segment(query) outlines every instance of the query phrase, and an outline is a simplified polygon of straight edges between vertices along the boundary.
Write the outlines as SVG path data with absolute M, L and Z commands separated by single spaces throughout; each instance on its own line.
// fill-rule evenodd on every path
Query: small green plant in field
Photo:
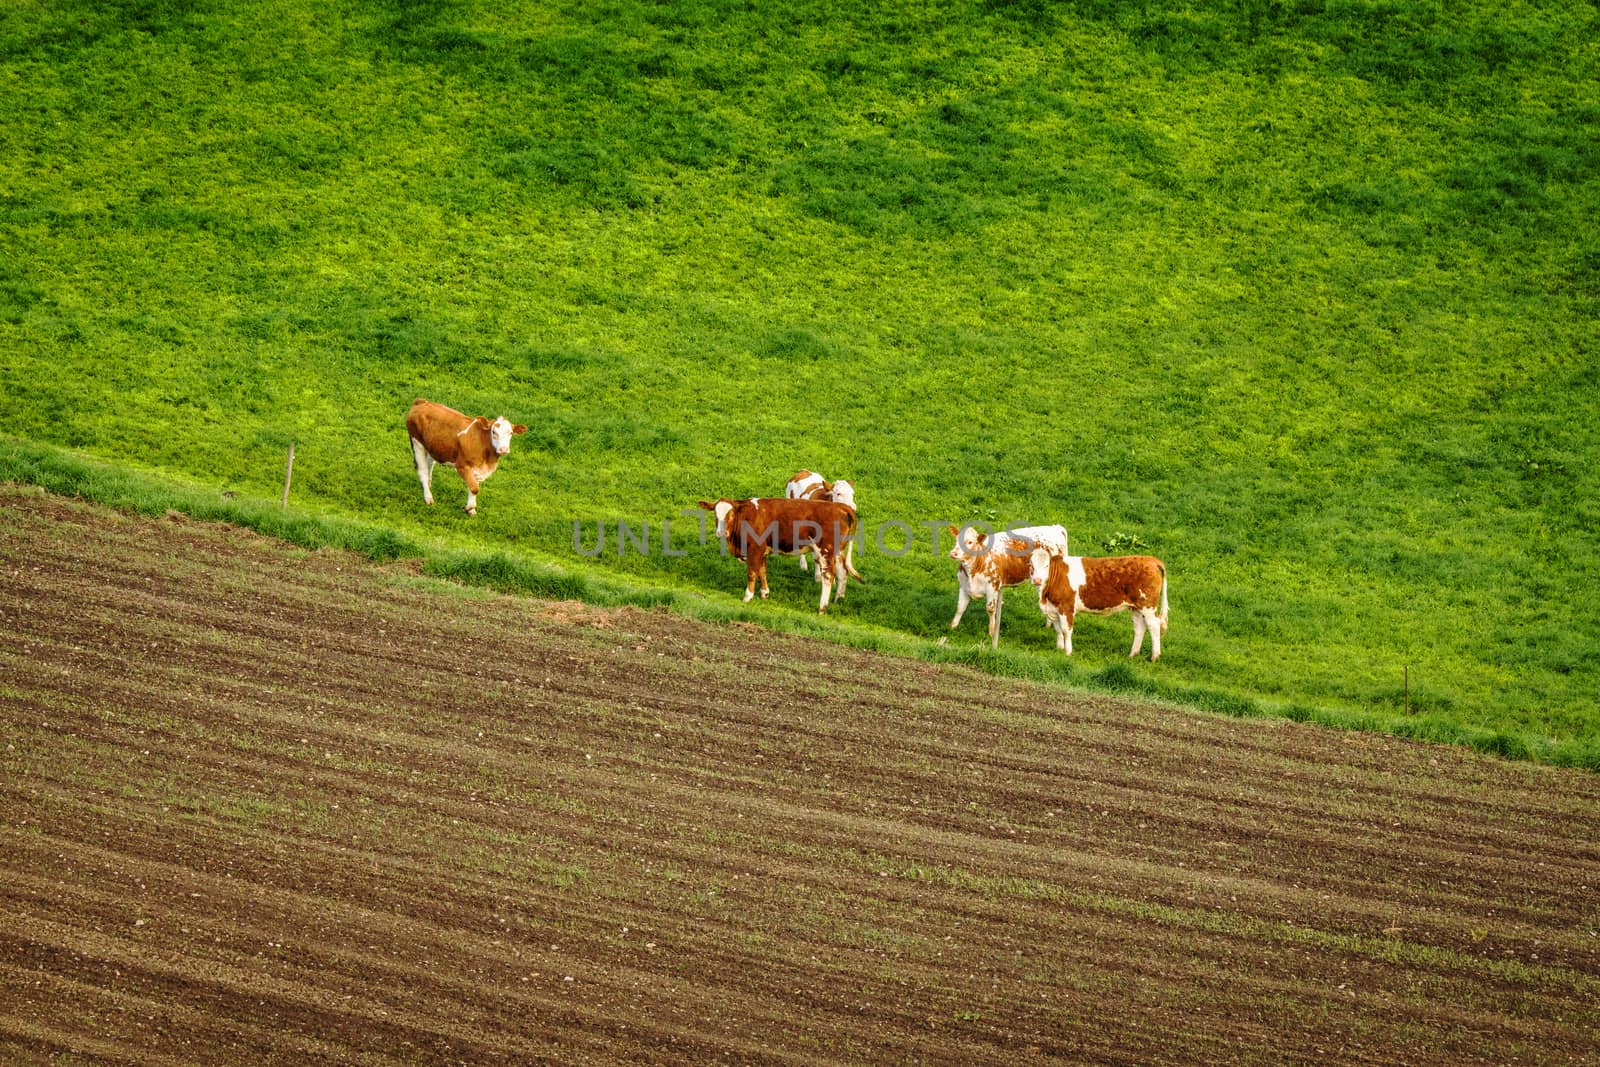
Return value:
M 1107 555 L 1129 555 L 1145 553 L 1149 552 L 1149 546 L 1140 535 L 1135 533 L 1117 532 L 1108 535 L 1102 539 L 1102 547 Z

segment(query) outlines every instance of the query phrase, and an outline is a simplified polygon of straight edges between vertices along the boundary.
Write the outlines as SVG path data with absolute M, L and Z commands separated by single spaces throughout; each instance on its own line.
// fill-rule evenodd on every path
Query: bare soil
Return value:
M 1246 721 L 1033 685 L 659 612 L 478 594 L 336 552 L 305 552 L 226 526 L 137 517 L 16 487 L 0 487 L 0 1060 L 8 1063 L 625 1062 L 1597 1063 L 1600 1049 L 1600 776 L 1282 721 Z

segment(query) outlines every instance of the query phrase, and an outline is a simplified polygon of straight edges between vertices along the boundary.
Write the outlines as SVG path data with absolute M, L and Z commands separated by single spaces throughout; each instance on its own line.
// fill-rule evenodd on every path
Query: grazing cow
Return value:
M 509 452 L 511 436 L 526 433 L 526 425 L 511 423 L 502 416 L 491 420 L 481 416 L 474 418 L 419 397 L 410 408 L 406 421 L 417 472 L 423 488 L 425 502 L 432 506 L 431 478 L 435 463 L 453 464 L 463 479 L 468 490 L 465 511 L 470 515 L 476 514 L 476 497 L 480 484 L 493 474 L 501 457 Z
M 980 533 L 970 525 L 959 529 L 952 524 L 949 529 L 956 542 L 949 555 L 960 563 L 958 570 L 958 605 L 950 626 L 952 631 L 957 628 L 973 597 L 983 597 L 989 620 L 988 626 L 992 648 L 997 648 L 1004 588 L 1022 583 L 1029 578 L 1029 554 L 1037 544 L 1057 547 L 1063 554 L 1067 549 L 1067 532 L 1061 524 L 1004 530 L 991 535 Z
M 1132 611 L 1135 635 L 1130 657 L 1139 655 L 1147 629 L 1152 637 L 1152 663 L 1161 655 L 1161 636 L 1168 627 L 1167 573 L 1161 560 L 1151 556 L 1129 556 L 1100 558 L 1067 556 L 1042 546 L 1034 549 L 1029 558 L 1030 578 L 1039 593 L 1039 607 L 1058 634 L 1057 647 L 1071 655 L 1073 619 L 1079 610 L 1107 616 L 1128 608 Z
M 716 531 L 732 555 L 747 562 L 746 603 L 753 598 L 756 581 L 760 580 L 762 598 L 769 596 L 765 559 L 769 553 L 795 555 L 807 550 L 817 553 L 818 577 L 822 584 L 819 613 L 825 613 L 837 578 L 839 599 L 844 595 L 847 574 L 842 543 L 856 534 L 856 515 L 852 509 L 836 502 L 807 499 L 769 498 L 734 500 L 723 498 L 714 503 L 700 501 L 698 506 L 716 514 Z
M 837 502 L 855 510 L 855 497 L 852 483 L 843 479 L 829 484 L 820 474 L 807 470 L 800 470 L 793 475 L 786 484 L 785 499 L 806 499 Z M 854 538 L 847 542 L 845 553 L 845 566 L 850 576 L 864 583 L 864 579 L 855 569 L 853 563 Z M 799 564 L 802 571 L 807 570 L 807 552 L 800 552 Z
M 799 470 L 788 480 L 785 490 L 785 499 L 804 499 L 825 500 L 830 499 L 828 494 L 832 487 L 820 474 L 807 470 Z

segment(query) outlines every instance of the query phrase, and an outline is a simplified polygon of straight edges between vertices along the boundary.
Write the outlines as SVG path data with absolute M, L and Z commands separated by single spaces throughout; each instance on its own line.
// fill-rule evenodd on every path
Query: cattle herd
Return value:
M 1085 557 L 1068 555 L 1067 530 L 1060 525 L 1013 528 L 994 533 L 950 525 L 955 544 L 949 554 L 958 564 L 958 603 L 950 628 L 955 630 L 974 596 L 984 599 L 992 648 L 997 647 L 1004 589 L 1030 580 L 1046 622 L 1057 631 L 1057 646 L 1068 656 L 1072 651 L 1072 626 L 1077 613 L 1111 614 L 1129 609 L 1135 626 L 1131 657 L 1140 654 L 1146 632 L 1151 636 L 1151 661 L 1159 659 L 1168 617 L 1166 568 L 1153 556 Z M 784 497 L 699 501 L 699 507 L 715 515 L 717 536 L 746 567 L 745 602 L 753 599 L 758 579 L 763 599 L 768 596 L 767 559 L 772 554 L 799 556 L 802 571 L 814 555 L 816 580 L 822 585 L 818 613 L 825 613 L 831 599 L 843 598 L 847 577 L 865 582 L 852 561 L 859 529 L 853 484 L 843 479 L 830 483 L 814 472 L 801 470 L 788 480 Z M 503 418 L 472 417 L 418 397 L 407 414 L 406 427 L 425 502 L 432 505 L 431 475 L 436 462 L 454 465 L 468 489 L 466 512 L 475 515 L 478 490 L 510 448 L 511 437 L 528 429 Z

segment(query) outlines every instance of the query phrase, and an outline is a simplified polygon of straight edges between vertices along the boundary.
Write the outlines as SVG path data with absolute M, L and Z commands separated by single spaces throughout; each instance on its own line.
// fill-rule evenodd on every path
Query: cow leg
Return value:
M 958 571 L 958 605 L 950 626 L 951 631 L 956 629 L 972 599 L 965 571 Z
M 1064 617 L 1062 613 L 1052 608 L 1046 608 L 1044 601 L 1041 597 L 1041 611 L 1047 628 L 1052 630 L 1055 636 L 1055 646 L 1060 650 L 1065 650 L 1064 624 Z
M 467 502 L 464 510 L 470 515 L 476 515 L 476 496 L 480 485 L 479 480 L 471 470 L 458 468 L 467 487 Z
M 429 505 L 434 505 L 434 500 L 431 490 L 431 477 L 435 462 L 423 443 L 415 438 L 410 438 L 416 470 L 423 489 L 425 502 Z
M 992 649 L 997 649 L 1001 613 L 1003 606 L 1003 592 L 997 588 L 985 597 L 985 603 L 989 618 L 989 631 Z
M 805 550 L 799 553 L 799 565 L 802 572 L 806 572 L 808 569 L 808 564 L 807 562 L 808 554 Z
M 764 587 L 765 554 L 760 544 L 748 546 L 746 558 L 747 568 L 747 586 L 743 598 L 744 603 L 754 599 L 756 582 L 760 578 Z
M 1147 610 L 1146 624 L 1151 636 L 1152 650 L 1151 661 L 1155 662 L 1161 657 L 1161 634 L 1164 620 L 1160 618 L 1159 614 L 1151 610 Z
M 843 555 L 836 552 L 831 557 L 832 566 L 831 570 L 837 580 L 837 589 L 834 599 L 843 599 L 846 587 L 846 569 Z M 819 554 L 818 561 L 818 570 L 822 568 L 822 558 Z
M 1057 632 L 1057 647 L 1067 656 L 1072 655 L 1072 633 L 1074 621 L 1074 613 L 1070 607 L 1059 610 L 1053 622 Z
M 1137 657 L 1143 644 L 1148 622 L 1144 609 L 1135 607 L 1131 612 L 1134 626 L 1134 639 L 1132 648 L 1129 654 L 1130 658 Z
M 855 540 L 853 536 L 846 543 L 844 562 L 845 568 L 849 572 L 850 576 L 864 582 L 864 579 L 855 568 L 853 564 L 853 551 Z
M 769 598 L 770 592 L 767 573 L 767 564 L 768 554 L 764 545 L 758 544 L 751 549 L 751 557 L 754 562 L 761 589 L 761 595 L 763 599 Z

